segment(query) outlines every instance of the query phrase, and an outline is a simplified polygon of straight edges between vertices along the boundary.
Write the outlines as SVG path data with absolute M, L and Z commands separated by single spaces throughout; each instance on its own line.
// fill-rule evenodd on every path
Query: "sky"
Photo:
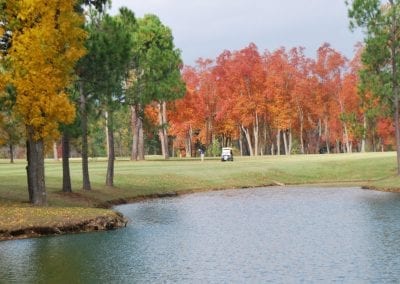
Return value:
M 160 18 L 163 24 L 171 28 L 173 33 L 175 46 L 181 50 L 184 63 L 192 66 L 199 57 L 214 59 L 225 50 L 239 50 L 247 46 L 252 42 L 256 44 L 261 54 L 266 50 L 273 51 L 283 46 L 288 49 L 301 46 L 305 48 L 306 55 L 314 59 L 317 49 L 325 42 L 330 43 L 332 47 L 350 59 L 354 56 L 354 45 L 363 39 L 361 31 L 350 32 L 347 14 L 347 8 L 343 0 L 112 0 L 111 14 L 116 14 L 119 8 L 123 6 L 128 7 L 139 18 L 146 14 L 155 14 Z

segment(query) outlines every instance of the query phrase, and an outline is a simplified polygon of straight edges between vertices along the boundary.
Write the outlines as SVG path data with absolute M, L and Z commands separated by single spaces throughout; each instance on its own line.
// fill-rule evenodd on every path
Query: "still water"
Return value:
M 0 283 L 210 283 L 319 283 L 323 282 L 356 283 L 398 283 L 400 276 L 400 194 L 369 191 L 356 188 L 273 187 L 267 188 L 223 191 L 193 194 L 179 197 L 154 200 L 115 207 L 131 220 L 127 228 L 110 232 L 84 234 L 25 240 L 0 242 Z

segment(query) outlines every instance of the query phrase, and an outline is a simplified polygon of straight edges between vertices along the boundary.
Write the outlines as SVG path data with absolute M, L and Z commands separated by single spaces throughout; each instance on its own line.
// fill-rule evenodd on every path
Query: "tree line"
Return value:
M 237 51 L 224 51 L 215 60 L 207 59 L 199 59 L 196 66 L 185 66 L 182 73 L 187 85 L 186 96 L 171 103 L 169 119 L 171 126 L 170 133 L 176 137 L 176 145 L 189 155 L 193 152 L 191 145 L 200 144 L 211 150 L 214 144 L 222 146 L 237 146 L 241 154 L 252 156 L 270 154 L 284 154 L 299 153 L 303 154 L 362 151 L 376 151 L 393 146 L 392 127 L 386 107 L 369 91 L 361 92 L 358 88 L 360 81 L 358 74 L 362 68 L 361 55 L 363 47 L 359 46 L 354 58 L 350 60 L 327 44 L 323 44 L 317 51 L 316 59 L 307 58 L 304 48 L 299 47 L 288 50 L 280 48 L 272 52 L 267 50 L 261 54 L 255 44 L 251 43 L 246 47 Z

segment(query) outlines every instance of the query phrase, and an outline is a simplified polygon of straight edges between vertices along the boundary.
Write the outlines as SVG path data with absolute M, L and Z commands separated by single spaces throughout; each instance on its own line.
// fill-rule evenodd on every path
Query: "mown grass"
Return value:
M 235 157 L 235 162 L 222 162 L 218 159 L 206 159 L 203 163 L 198 159 L 173 159 L 166 161 L 154 157 L 150 160 L 141 162 L 133 162 L 125 159 L 117 160 L 115 166 L 115 188 L 104 187 L 107 162 L 103 158 L 90 161 L 90 176 L 93 190 L 89 192 L 81 190 L 82 179 L 81 174 L 81 164 L 79 160 L 71 160 L 71 172 L 74 194 L 61 194 L 62 173 L 61 162 L 50 160 L 46 161 L 46 184 L 50 209 L 52 213 L 40 214 L 33 210 L 25 210 L 31 207 L 27 204 L 28 196 L 26 184 L 25 161 L 17 161 L 14 165 L 5 160 L 0 160 L 0 230 L 10 224 L 10 219 L 20 220 L 19 227 L 29 223 L 31 218 L 36 217 L 36 222 L 49 223 L 49 219 L 57 219 L 57 214 L 63 219 L 67 211 L 74 216 L 80 216 L 85 219 L 100 212 L 96 210 L 82 210 L 82 208 L 93 208 L 110 201 L 123 200 L 132 200 L 138 197 L 204 190 L 250 187 L 279 184 L 338 184 L 367 185 L 383 189 L 396 190 L 400 188 L 400 178 L 396 177 L 396 157 L 394 152 L 383 153 L 312 155 L 249 157 Z M 28 215 L 24 216 L 18 213 L 18 209 Z

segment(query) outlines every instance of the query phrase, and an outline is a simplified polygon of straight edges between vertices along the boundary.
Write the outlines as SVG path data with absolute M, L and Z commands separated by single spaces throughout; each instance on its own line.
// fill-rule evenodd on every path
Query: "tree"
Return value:
M 81 124 L 79 119 L 76 119 L 74 125 L 63 125 L 61 131 L 62 129 L 62 137 L 61 141 L 62 145 L 62 159 L 63 177 L 62 192 L 72 192 L 71 180 L 69 163 L 70 151 L 70 140 L 71 136 L 79 136 L 79 127 Z M 83 6 L 95 7 L 98 11 L 102 11 L 109 0 L 80 0 L 75 7 L 75 10 L 82 15 L 84 11 Z M 89 184 L 90 188 L 89 172 L 87 167 L 82 167 L 84 168 L 83 172 L 85 173 L 83 176 L 84 184 Z M 69 88 L 69 92 L 70 98 L 74 101 L 78 101 L 75 95 L 76 93 L 73 88 Z
M 335 119 L 340 116 L 340 113 L 344 111 L 344 105 L 339 106 L 337 102 L 341 102 L 338 98 L 342 88 L 342 82 L 346 59 L 338 52 L 329 45 L 330 44 L 325 43 L 317 50 L 317 58 L 313 71 L 318 81 L 318 90 L 316 98 L 318 106 L 319 105 L 323 107 L 318 108 L 318 131 L 319 135 L 318 142 L 322 137 L 325 141 L 325 145 L 327 153 L 330 153 L 331 144 L 337 140 L 339 136 L 338 132 L 341 127 L 337 125 L 338 121 Z
M 312 110 L 314 106 L 314 101 L 315 79 L 312 75 L 312 65 L 314 61 L 304 56 L 304 48 L 300 47 L 301 48 L 294 48 L 290 50 L 289 57 L 290 64 L 293 71 L 294 85 L 292 92 L 291 101 L 297 115 L 297 120 L 294 124 L 297 129 L 298 137 L 300 144 L 300 153 L 303 154 L 310 151 L 308 146 L 306 150 L 305 141 L 306 135 L 303 135 L 313 127 L 310 122 L 312 115 Z
M 135 19 L 133 13 L 126 9 L 120 9 L 120 16 L 112 17 L 106 15 L 102 20 L 100 28 L 98 31 L 99 39 L 96 44 L 99 44 L 99 50 L 102 54 L 100 56 L 103 60 L 98 62 L 101 72 L 96 74 L 96 81 L 98 98 L 105 111 L 106 117 L 108 149 L 108 162 L 106 178 L 106 186 L 113 186 L 115 153 L 114 140 L 114 112 L 122 105 L 123 97 L 122 83 L 124 78 L 128 71 L 129 65 L 131 58 L 132 35 L 130 31 L 126 29 L 126 24 L 131 26 L 135 25 Z M 121 16 L 121 20 L 117 19 Z
M 362 78 L 376 83 L 372 91 L 383 99 L 382 102 L 388 103 L 391 107 L 394 113 L 393 117 L 395 129 L 396 146 L 397 156 L 397 174 L 400 175 L 400 134 L 399 111 L 399 72 L 398 72 L 400 61 L 400 20 L 400 2 L 396 0 L 380 1 L 382 0 L 354 0 L 345 2 L 349 7 L 350 28 L 361 27 L 365 34 L 365 49 L 362 56 L 362 60 L 364 67 Z
M 281 137 L 283 137 L 284 145 L 284 151 L 286 155 L 290 155 L 292 146 L 292 129 L 296 112 L 292 102 L 295 85 L 296 75 L 295 77 L 296 71 L 294 67 L 290 62 L 289 56 L 284 48 L 280 48 L 271 54 L 267 54 L 266 63 L 267 74 L 266 85 L 266 92 L 268 103 L 268 109 L 273 118 L 272 123 L 277 132 L 277 136 L 276 140 L 277 146 L 277 154 L 280 154 Z
M 153 15 L 145 15 L 143 18 L 138 20 L 138 26 L 134 36 L 134 42 L 131 75 L 132 82 L 128 91 L 128 96 L 127 100 L 131 106 L 132 114 L 132 128 L 133 132 L 132 159 L 135 160 L 144 158 L 143 147 L 143 122 L 144 108 L 153 101 L 157 101 L 159 109 L 159 134 L 164 157 L 168 159 L 168 140 L 167 129 L 168 123 L 166 115 L 167 111 L 166 106 L 166 102 L 183 96 L 184 92 L 184 85 L 181 79 L 180 70 L 182 63 L 180 56 L 180 51 L 174 47 L 172 32 L 167 26 L 163 25 L 157 16 Z
M 245 137 L 247 144 L 247 148 L 251 156 L 259 154 L 259 144 L 260 122 L 265 109 L 265 91 L 264 93 L 265 70 L 262 62 L 262 58 L 258 51 L 257 47 L 254 43 L 250 43 L 247 47 L 233 53 L 229 65 L 228 78 L 234 101 L 234 107 L 232 110 L 240 128 Z
M 27 170 L 29 198 L 31 203 L 38 205 L 45 205 L 47 201 L 45 185 L 44 164 L 44 145 L 47 139 L 58 136 L 58 123 L 71 123 L 75 114 L 74 108 L 65 92 L 65 88 L 70 84 L 73 77 L 73 71 L 76 61 L 84 55 L 83 43 L 87 34 L 82 30 L 83 17 L 76 13 L 74 9 L 77 2 L 71 0 L 46 2 L 40 1 L 5 1 L 4 11 L 6 30 L 12 31 L 12 44 L 5 59 L 9 61 L 11 74 L 9 83 L 13 85 L 16 91 L 16 101 L 14 109 L 21 117 L 26 128 L 27 142 L 27 157 L 28 161 Z
M 78 73 L 80 77 L 79 87 L 80 97 L 80 112 L 82 128 L 82 161 L 84 177 L 83 187 L 86 191 L 91 189 L 88 166 L 88 143 L 87 136 L 88 106 L 93 103 L 99 109 L 104 112 L 106 119 L 106 135 L 108 143 L 108 162 L 106 178 L 106 185 L 113 186 L 114 169 L 115 151 L 114 146 L 113 117 L 114 112 L 122 105 L 123 97 L 123 82 L 128 70 L 129 65 L 131 61 L 132 31 L 130 27 L 135 25 L 135 18 L 132 12 L 125 8 L 120 8 L 120 14 L 114 17 L 96 11 L 92 11 L 90 21 L 87 27 L 89 33 L 89 37 L 86 43 L 88 51 L 87 55 L 81 60 L 78 69 Z
M 176 146 L 181 149 L 185 149 L 185 154 L 187 157 L 191 157 L 193 152 L 194 138 L 194 130 L 200 129 L 203 124 L 204 119 L 203 116 L 203 110 L 199 108 L 200 97 L 197 91 L 199 84 L 199 78 L 197 70 L 193 67 L 185 66 L 182 72 L 182 76 L 186 85 L 186 93 L 184 97 L 173 102 L 169 113 L 170 121 L 170 133 L 176 137 Z

